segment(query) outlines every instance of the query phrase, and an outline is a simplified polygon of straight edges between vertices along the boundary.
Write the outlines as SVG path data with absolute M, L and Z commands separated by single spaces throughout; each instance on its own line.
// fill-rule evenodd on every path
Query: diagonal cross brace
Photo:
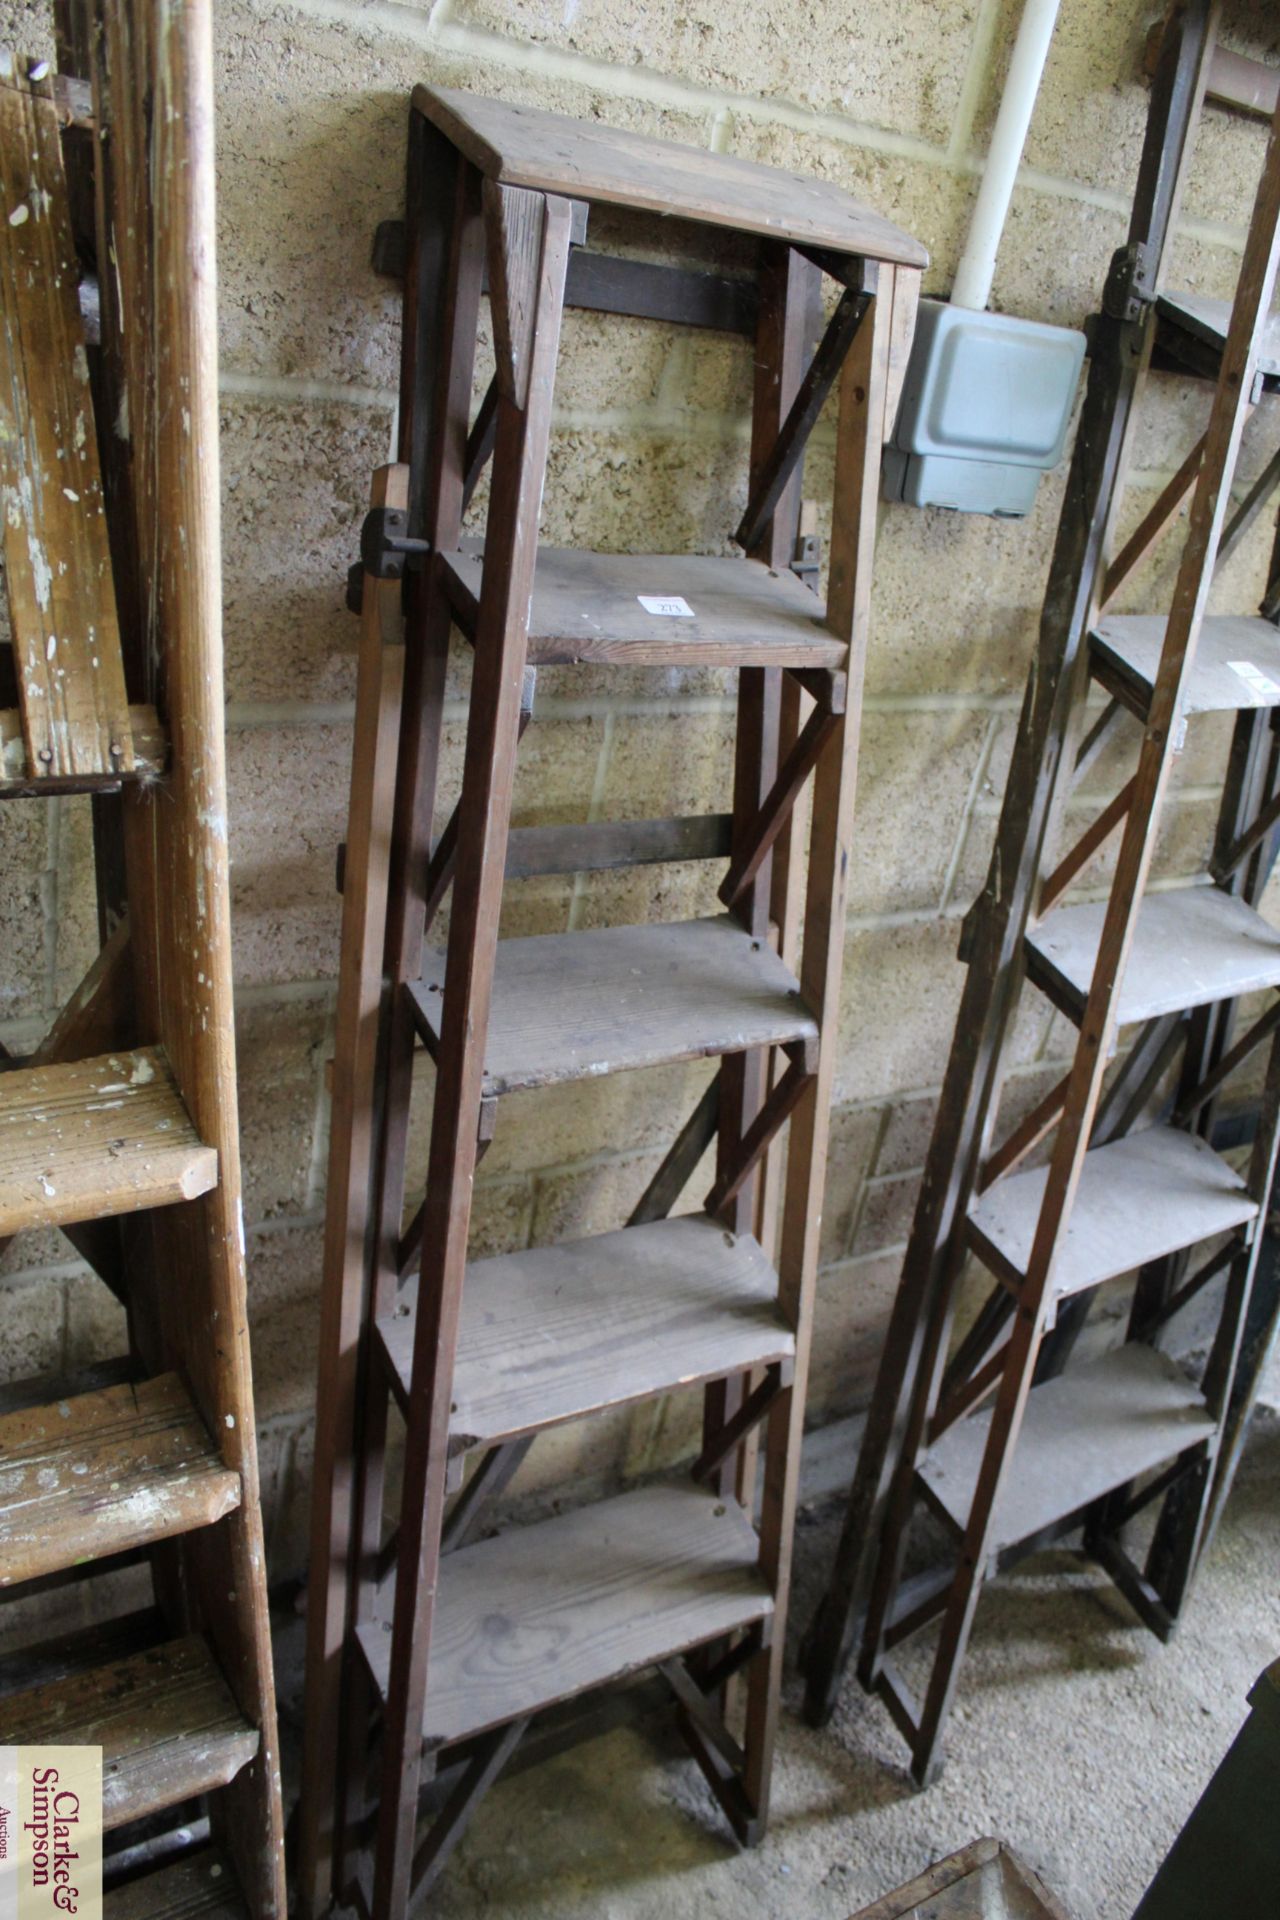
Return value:
M 748 554 L 755 547 L 788 482 L 842 366 L 847 352 L 872 302 L 872 292 L 852 287 L 846 288 L 825 331 L 769 455 L 762 464 L 745 513 L 734 538 Z

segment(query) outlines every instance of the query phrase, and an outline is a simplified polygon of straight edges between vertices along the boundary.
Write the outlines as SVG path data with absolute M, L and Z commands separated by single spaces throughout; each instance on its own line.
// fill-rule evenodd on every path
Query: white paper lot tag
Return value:
M 1259 704 L 1280 700 L 1280 686 L 1250 661 L 1229 661 L 1228 666 L 1247 686 Z
M 675 596 L 655 596 L 637 595 L 639 602 L 646 612 L 653 616 L 684 618 L 695 618 L 694 611 L 683 597 Z

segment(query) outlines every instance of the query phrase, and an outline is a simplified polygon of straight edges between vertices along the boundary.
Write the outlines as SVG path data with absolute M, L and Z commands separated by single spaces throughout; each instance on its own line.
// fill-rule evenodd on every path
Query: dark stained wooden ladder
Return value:
M 0 1063 L 0 1242 L 28 1230 L 59 1227 L 128 1310 L 129 1349 L 73 1377 L 14 1382 L 0 1390 L 0 1606 L 0 1742 L 102 1746 L 108 1914 L 210 1912 L 284 1920 L 283 1836 L 247 1330 L 232 1023 L 220 630 L 210 9 L 205 0 L 69 1 L 56 7 L 60 74 L 0 54 L 0 465 L 11 647 L 0 649 L 0 802 L 22 806 L 49 795 L 92 795 L 101 952 L 34 1054 Z M 147 1562 L 155 1606 L 30 1641 L 31 1600 L 44 1595 L 55 1618 L 61 1590 Z M 101 344 L 87 342 L 77 292 L 77 255 L 112 265 L 102 279 Z M 139 1835 L 164 1848 L 164 1868 L 149 1872 Z M 102 1616 L 118 1601 L 103 1581 L 91 1605 Z M 72 206 L 97 211 L 87 231 L 74 231 Z M 114 429 L 129 393 L 128 441 Z
M 1236 1036 L 1237 1003 L 1280 987 L 1280 936 L 1256 911 L 1273 861 L 1280 769 L 1280 640 L 1273 617 L 1206 614 L 1214 572 L 1277 485 L 1277 459 L 1234 508 L 1230 488 L 1249 415 L 1265 426 L 1278 369 L 1271 309 L 1280 239 L 1280 133 L 1274 123 L 1233 306 L 1164 291 L 1163 266 L 1214 50 L 1216 11 L 1194 0 L 1174 11 L 1162 43 L 1128 244 L 1115 258 L 1092 334 L 1090 372 L 1033 666 L 986 890 L 967 919 L 961 949 L 968 973 L 920 1198 L 831 1581 L 806 1643 L 807 1715 L 820 1724 L 832 1711 L 845 1664 L 860 1637 L 860 1678 L 881 1697 L 909 1743 L 919 1782 L 933 1777 L 985 1574 L 1076 1528 L 1148 1627 L 1167 1638 L 1223 1501 L 1280 1305 L 1274 1261 L 1258 1263 L 1275 1164 L 1280 1106 L 1280 1019 L 1273 1008 Z M 1148 890 L 1162 803 L 1186 727 L 1214 710 L 1237 715 L 1207 885 Z M 1154 358 L 1216 381 L 1210 426 L 1136 531 L 1112 558 L 1118 508 L 1144 377 Z M 1008 1041 L 1024 983 L 1043 993 L 1080 1030 L 1073 1061 L 1058 1086 L 996 1144 Z M 1059 854 L 1064 805 L 1081 774 L 1131 723 L 1143 729 L 1129 779 L 1072 850 Z M 1191 507 L 1169 613 L 1117 617 L 1108 607 L 1189 497 Z M 1268 1042 L 1261 1108 L 1243 1175 L 1214 1152 L 1220 1088 Z M 1130 1272 L 1138 1276 L 1125 1343 L 1088 1364 L 1070 1365 L 1071 1348 L 1100 1285 Z M 1159 1334 L 1177 1311 L 1214 1282 L 1220 1295 L 1208 1360 L 1197 1382 L 1158 1349 Z M 941 1568 L 905 1577 L 909 1529 L 922 1503 L 942 1522 L 952 1544 Z M 932 1626 L 938 1630 L 924 1697 L 912 1698 L 892 1655 L 902 1643 Z M 996 1282 L 961 1341 L 954 1340 L 958 1288 L 972 1255 Z M 1072 903 L 1064 897 L 1115 835 L 1120 852 L 1105 898 Z M 1155 1529 L 1141 1567 L 1125 1530 L 1140 1513 Z M 1110 697 L 1098 720 L 1085 707 L 1094 682 Z M 1023 1164 L 1047 1142 L 1043 1165 Z
M 880 451 L 906 363 L 924 252 L 906 236 L 820 182 L 465 95 L 418 90 L 411 112 L 399 464 L 376 475 L 360 596 L 362 627 L 334 1074 L 311 1575 L 299 1897 L 309 1915 L 340 1899 L 387 1920 L 430 1891 L 484 1792 L 519 1748 L 552 1738 L 565 1702 L 654 1668 L 732 1829 L 749 1844 L 767 1820 L 832 1072 Z M 753 330 L 756 370 L 745 559 L 539 551 L 537 538 L 563 305 Z M 659 669 L 697 664 L 738 670 L 738 723 L 731 811 L 702 818 L 509 830 L 512 780 L 538 666 L 579 662 Z M 720 1066 L 625 1226 L 569 1245 L 468 1262 L 472 1178 L 509 1092 L 704 1056 Z M 703 1391 L 705 1432 L 693 1475 L 470 1542 L 484 1501 L 499 1493 L 541 1431 L 683 1387 Z M 691 859 L 727 862 L 719 916 L 531 938 L 496 938 L 504 885 L 518 877 Z M 589 206 L 668 212 L 758 237 L 758 271 L 742 281 L 618 261 L 585 247 Z M 822 397 L 839 383 L 831 580 L 825 607 L 794 575 L 802 455 Z M 450 819 L 436 798 L 446 654 L 455 624 L 474 648 L 462 794 Z M 405 1162 L 415 1040 L 436 1065 L 425 1198 Z M 477 323 L 486 274 L 498 371 L 474 422 L 470 412 Z M 463 506 L 492 460 L 484 551 L 460 546 Z M 671 1217 L 691 1175 L 714 1140 L 717 1171 L 703 1211 Z M 388 1500 L 386 1462 L 393 1413 L 406 1430 L 402 1483 Z M 414 565 L 378 557 L 377 530 L 420 543 Z M 817 294 L 824 267 L 842 291 L 817 347 Z M 683 599 L 689 616 L 655 616 L 641 596 Z M 449 940 L 433 950 L 428 930 L 448 892 Z M 811 799 L 807 886 L 800 886 L 804 800 Z M 785 1187 L 770 1147 L 789 1124 Z M 764 1451 L 763 1507 L 755 1519 L 756 1444 Z

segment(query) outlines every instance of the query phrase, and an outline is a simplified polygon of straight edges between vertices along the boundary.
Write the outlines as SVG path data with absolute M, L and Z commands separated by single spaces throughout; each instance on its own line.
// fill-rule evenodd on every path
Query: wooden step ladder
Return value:
M 0 1598 L 17 1604 L 47 1593 L 50 1618 L 37 1645 L 0 1610 L 0 1742 L 101 1745 L 107 1913 L 162 1915 L 202 1908 L 263 1920 L 284 1916 L 280 1791 L 248 1348 L 237 1139 L 222 732 L 212 180 L 211 22 L 208 4 L 83 4 L 57 7 L 60 73 L 0 53 L 0 459 L 10 646 L 0 648 L 0 799 L 23 806 L 50 794 L 92 796 L 101 954 L 33 1056 L 4 1058 L 0 1081 L 0 1237 L 58 1226 L 127 1309 L 130 1347 L 73 1377 L 12 1383 L 0 1391 Z M 149 1561 L 155 1605 L 69 1631 L 60 1600 L 86 1601 L 82 1583 Z M 100 278 L 101 338 L 85 337 L 77 257 L 112 264 Z M 96 208 L 96 226 L 77 233 L 71 206 Z M 127 392 L 129 437 L 114 431 Z
M 1280 986 L 1280 935 L 1258 915 L 1280 818 L 1280 637 L 1272 618 L 1206 614 L 1214 574 L 1280 480 L 1279 456 L 1233 509 L 1230 489 L 1246 422 L 1278 375 L 1271 318 L 1280 207 L 1280 140 L 1273 129 L 1233 307 L 1164 293 L 1162 267 L 1214 48 L 1215 11 L 1195 3 L 1175 11 L 1162 44 L 1128 245 L 1114 259 L 1092 336 L 1090 373 L 1027 696 L 986 890 L 967 919 L 961 950 L 969 969 L 916 1216 L 830 1586 L 806 1642 L 807 1714 L 819 1724 L 831 1713 L 845 1662 L 861 1633 L 860 1678 L 887 1703 L 923 1784 L 934 1774 L 984 1576 L 1083 1523 L 1085 1543 L 1153 1631 L 1168 1637 L 1223 1499 L 1280 1303 L 1273 1277 L 1253 1287 L 1275 1163 L 1280 1086 L 1280 1006 L 1235 1033 L 1238 1003 Z M 1237 715 L 1208 884 L 1152 891 L 1148 884 L 1162 803 L 1187 727 L 1214 710 Z M 1145 372 L 1155 360 L 1216 379 L 1210 426 L 1135 532 L 1112 558 L 1118 504 Z M 999 1108 L 1012 1024 L 1026 982 L 1079 1029 L 1073 1062 L 1057 1086 L 1000 1139 Z M 1122 618 L 1107 609 L 1189 495 L 1191 507 L 1170 611 Z M 1132 734 L 1142 728 L 1121 790 L 1070 851 L 1055 855 L 1067 795 L 1105 747 Z M 1244 1174 L 1222 1160 L 1221 1087 L 1268 1040 L 1262 1101 Z M 1087 1364 L 1066 1364 L 1090 1303 L 1106 1280 L 1137 1274 L 1126 1342 Z M 1178 1311 L 1216 1282 L 1222 1292 L 1207 1364 L 1197 1382 L 1158 1349 L 1158 1337 Z M 943 1564 L 906 1574 L 910 1525 L 922 1507 L 940 1521 L 950 1542 Z M 937 1626 L 924 1698 L 913 1698 L 893 1655 L 903 1643 Z M 1064 897 L 1113 835 L 1120 847 L 1106 897 L 1072 904 Z M 996 1282 L 960 1340 L 954 1338 L 960 1285 L 973 1256 Z M 1153 1532 L 1141 1566 L 1126 1529 L 1141 1514 Z M 1086 704 L 1094 682 L 1109 696 L 1100 714 Z
M 749 1843 L 767 1819 L 833 1057 L 879 461 L 911 337 L 923 250 L 831 187 L 723 157 L 458 93 L 417 92 L 411 117 L 400 464 L 378 474 L 363 542 L 362 633 L 340 979 L 318 1413 L 300 1857 L 303 1907 L 319 1914 L 337 1897 L 388 1920 L 432 1886 L 483 1793 L 515 1753 L 553 1736 L 563 1704 L 656 1667 L 729 1824 Z M 561 308 L 566 304 L 748 332 L 757 345 L 749 502 L 736 536 L 748 558 L 537 551 Z M 707 664 L 739 672 L 733 811 L 713 816 L 509 830 L 513 769 L 540 665 L 583 661 L 648 669 Z M 624 1227 L 571 1245 L 467 1262 L 472 1176 L 509 1092 L 704 1056 L 721 1064 Z M 473 1540 L 483 1501 L 503 1488 L 539 1432 L 684 1386 L 704 1390 L 704 1444 L 691 1476 Z M 719 863 L 721 912 L 695 920 L 498 940 L 503 887 L 523 877 L 690 859 Z M 661 211 L 754 237 L 760 266 L 748 279 L 610 257 L 584 245 L 589 205 Z M 794 577 L 801 454 L 824 399 L 840 383 L 830 587 L 825 607 Z M 451 819 L 434 819 L 446 652 L 454 624 L 474 647 L 462 793 Z M 434 1057 L 435 1085 L 425 1196 L 405 1164 L 415 1039 Z M 498 371 L 474 422 L 469 418 L 479 303 L 486 267 Z M 490 504 L 482 553 L 460 546 L 463 507 L 491 453 Z M 671 1215 L 713 1140 L 716 1172 L 703 1211 Z M 403 1482 L 393 1504 L 385 1487 L 390 1415 L 405 1429 Z M 823 270 L 839 289 L 833 312 L 811 356 Z M 427 932 L 451 885 L 448 944 L 433 950 Z M 790 1120 L 785 1194 L 767 1150 Z M 764 1426 L 764 1506 L 754 1514 L 755 1440 Z M 812 799 L 806 887 L 797 800 Z

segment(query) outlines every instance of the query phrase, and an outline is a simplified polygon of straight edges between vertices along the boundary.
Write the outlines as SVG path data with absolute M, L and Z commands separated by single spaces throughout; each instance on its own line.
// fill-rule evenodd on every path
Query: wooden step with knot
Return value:
M 224 1465 L 177 1375 L 169 1374 L 11 1413 L 0 1419 L 0 1586 L 13 1585 L 210 1524 L 240 1505 L 239 1474 Z
M 447 1744 L 624 1677 L 678 1653 L 771 1617 L 774 1603 L 768 1583 L 758 1566 L 758 1537 L 740 1506 L 689 1486 L 649 1487 L 455 1550 L 443 1564 L 432 1633 L 424 1734 L 427 1747 Z M 374 1618 L 357 1631 L 364 1658 L 384 1701 L 389 1683 L 391 1634 Z
M 34 1226 L 60 1225 L 113 1216 L 190 1199 L 210 1190 L 217 1182 L 217 1150 L 200 1142 L 161 1048 L 143 1048 L 65 1064 L 17 1068 L 0 1075 L 0 1237 Z
M 0 1743 L 24 1745 L 89 1745 L 103 1748 L 103 1826 L 109 1830 L 228 1784 L 258 1751 L 259 1733 L 241 1714 L 205 1640 L 189 1635 L 15 1694 L 0 1702 Z

